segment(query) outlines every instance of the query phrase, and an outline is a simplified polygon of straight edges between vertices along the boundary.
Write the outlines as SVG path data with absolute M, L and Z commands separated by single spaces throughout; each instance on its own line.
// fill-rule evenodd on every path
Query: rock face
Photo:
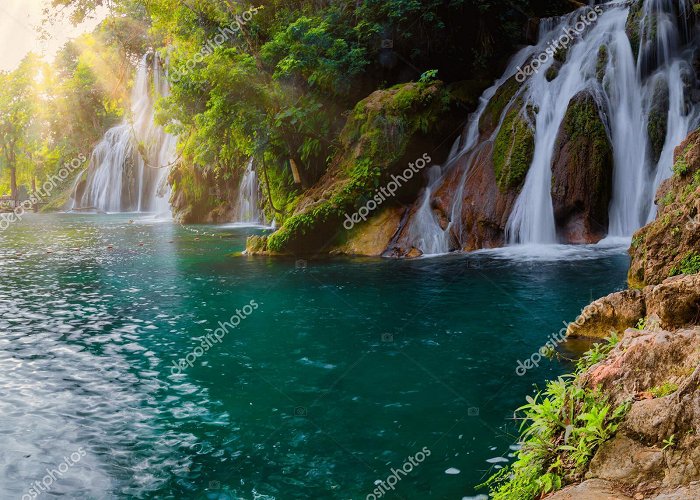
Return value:
M 698 212 L 700 151 L 700 133 L 694 132 L 676 151 L 675 176 L 662 185 L 657 196 L 659 211 L 657 219 L 636 234 L 630 251 L 632 262 L 629 278 L 632 289 L 612 294 L 587 306 L 577 320 L 569 326 L 568 335 L 601 338 L 614 329 L 622 339 L 605 358 L 580 375 L 579 384 L 592 393 L 603 395 L 612 408 L 626 404 L 629 408 L 614 435 L 600 445 L 592 457 L 583 481 L 548 496 L 552 500 L 599 498 L 640 499 L 700 499 L 700 273 L 700 259 L 688 258 L 700 252 L 699 225 L 693 221 Z
M 628 278 L 631 287 L 642 288 L 647 285 L 659 284 L 671 275 L 700 271 L 700 132 L 695 130 L 675 151 L 674 175 L 662 184 L 656 196 L 658 211 L 656 220 L 638 231 L 633 238 L 630 253 L 632 260 Z
M 637 290 L 628 290 L 614 293 L 597 300 L 585 308 L 581 315 L 567 327 L 567 335 L 571 337 L 597 338 L 602 339 L 610 336 L 611 331 L 621 332 L 635 325 L 645 314 L 646 309 L 643 294 Z
M 366 224 L 359 225 L 352 230 L 348 235 L 348 240 L 331 250 L 330 254 L 337 255 L 366 256 L 378 257 L 382 255 L 394 236 L 399 227 L 403 215 L 406 210 L 401 207 L 388 207 L 375 216 L 368 220 Z
M 608 208 L 612 194 L 613 176 L 613 152 L 604 123 L 598 111 L 600 107 L 590 92 L 581 92 L 571 100 L 557 138 L 552 163 L 552 198 L 557 231 L 560 239 L 568 243 L 596 243 L 606 235 L 608 224 Z
M 213 173 L 205 172 L 194 166 L 182 163 L 173 168 L 169 176 L 169 182 L 172 187 L 173 194 L 170 201 L 175 218 L 183 223 L 220 223 L 232 221 L 234 207 L 236 202 L 233 198 L 237 192 L 238 178 L 225 181 L 216 179 Z
M 420 171 L 406 172 L 413 163 L 420 159 L 424 166 L 433 160 L 426 152 L 435 150 L 436 138 L 444 136 L 454 124 L 450 117 L 451 95 L 440 82 L 425 83 L 415 82 L 395 86 L 391 89 L 377 91 L 358 103 L 348 120 L 341 134 L 339 151 L 331 165 L 319 181 L 300 198 L 293 213 L 263 246 L 273 253 L 303 255 L 326 254 L 340 247 L 348 238 L 348 216 L 355 214 L 363 207 L 371 208 L 359 225 L 380 213 L 378 207 L 399 206 L 401 193 L 409 193 L 414 200 L 420 185 Z M 395 179 L 391 176 L 404 175 L 407 179 L 394 194 L 376 202 L 377 189 Z M 376 235 L 376 241 L 381 240 L 385 230 L 383 224 L 376 224 L 382 234 Z M 365 243 L 345 250 L 359 252 Z M 370 253 L 377 254 L 374 245 L 367 242 Z

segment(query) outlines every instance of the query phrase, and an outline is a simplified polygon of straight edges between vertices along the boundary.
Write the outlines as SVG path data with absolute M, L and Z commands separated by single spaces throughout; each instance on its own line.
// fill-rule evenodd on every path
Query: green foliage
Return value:
M 614 435 L 620 422 L 630 407 L 627 403 L 613 408 L 601 393 L 581 386 L 581 376 L 589 367 L 598 362 L 620 341 L 615 334 L 604 344 L 598 344 L 581 359 L 574 374 L 549 382 L 545 390 L 527 398 L 527 404 L 518 409 L 524 416 L 521 426 L 521 447 L 517 454 L 517 460 L 491 477 L 483 486 L 489 486 L 493 500 L 531 500 L 561 488 L 565 485 L 580 480 L 583 476 L 590 460 L 600 445 Z
M 678 264 L 671 269 L 669 276 L 686 275 L 690 275 L 700 273 L 700 253 L 693 251 L 688 252 Z
M 670 382 L 666 382 L 661 385 L 650 389 L 651 394 L 656 398 L 664 397 L 673 393 L 678 390 L 678 385 Z
M 635 329 L 641 331 L 646 329 L 647 325 L 647 319 L 645 318 L 640 318 L 636 324 L 635 327 Z
M 674 173 L 679 176 L 683 176 L 689 171 L 689 166 L 686 160 L 684 155 L 681 155 L 674 164 L 673 169 Z
M 673 434 L 668 438 L 663 440 L 662 442 L 664 445 L 661 449 L 665 451 L 667 449 L 676 445 L 676 436 L 677 435 Z

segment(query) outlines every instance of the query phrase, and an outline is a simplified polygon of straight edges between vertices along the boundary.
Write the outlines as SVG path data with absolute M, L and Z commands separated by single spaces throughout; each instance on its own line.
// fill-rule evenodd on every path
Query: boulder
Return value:
M 609 337 L 612 331 L 622 334 L 626 329 L 634 326 L 639 320 L 645 316 L 645 310 L 644 295 L 639 290 L 627 290 L 614 293 L 597 300 L 585 308 L 575 321 L 567 327 L 567 336 L 574 337 L 596 338 L 601 339 Z
M 593 95 L 588 92 L 580 92 L 570 102 L 556 141 L 552 161 L 552 199 L 558 235 L 563 242 L 578 244 L 599 242 L 606 234 L 608 223 L 608 207 L 612 196 L 613 174 L 613 152 L 599 107 Z

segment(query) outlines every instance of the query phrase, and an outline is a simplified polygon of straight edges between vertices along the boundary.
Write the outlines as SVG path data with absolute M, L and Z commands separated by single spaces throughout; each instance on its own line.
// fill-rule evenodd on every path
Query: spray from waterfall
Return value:
M 101 141 L 93 151 L 84 181 L 77 184 L 73 197 L 72 210 L 92 209 L 107 212 L 144 212 L 170 215 L 170 188 L 167 182 L 169 167 L 175 162 L 177 139 L 154 122 L 154 104 L 157 99 L 169 95 L 169 85 L 165 75 L 164 66 L 156 53 L 147 53 L 141 60 L 138 66 L 132 91 L 130 115 L 119 125 L 107 131 Z

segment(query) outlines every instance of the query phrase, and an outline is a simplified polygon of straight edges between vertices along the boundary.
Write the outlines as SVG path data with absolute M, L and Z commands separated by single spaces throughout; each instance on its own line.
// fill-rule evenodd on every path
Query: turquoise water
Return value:
M 570 368 L 550 360 L 520 378 L 515 373 L 517 361 L 526 359 L 592 299 L 623 287 L 629 259 L 621 249 L 572 249 L 554 259 L 536 259 L 496 252 L 409 261 L 342 259 L 303 262 L 232 255 L 243 250 L 246 236 L 259 230 L 239 228 L 189 228 L 125 216 L 33 216 L 0 234 L 0 498 L 25 498 L 31 485 L 62 465 L 41 496 L 64 495 L 68 498 L 191 498 L 228 499 L 365 498 L 412 456 L 417 463 L 384 498 L 459 499 L 482 493 L 473 487 L 509 458 L 514 438 L 513 413 L 534 385 Z M 219 322 L 230 321 L 233 314 L 244 319 L 217 342 L 211 341 Z M 172 367 L 204 342 L 208 350 L 182 371 Z M 425 447 L 430 453 L 421 463 L 416 455 Z

